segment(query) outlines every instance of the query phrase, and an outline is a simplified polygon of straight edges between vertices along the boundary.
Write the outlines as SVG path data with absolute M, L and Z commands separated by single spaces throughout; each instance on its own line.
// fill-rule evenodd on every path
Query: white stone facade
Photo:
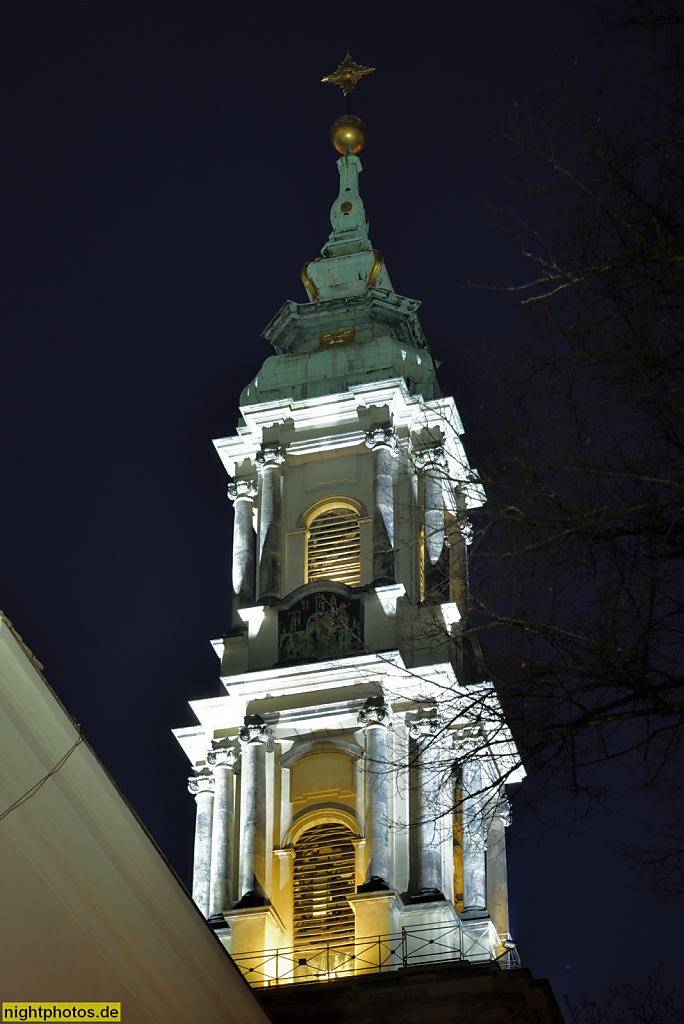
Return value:
M 232 629 L 213 645 L 221 660 L 222 695 L 191 704 L 200 724 L 176 732 L 195 773 L 190 785 L 198 800 L 195 899 L 239 958 L 269 950 L 303 949 L 302 919 L 323 935 L 343 897 L 354 911 L 354 941 L 433 926 L 456 938 L 445 940 L 445 954 L 483 959 L 485 947 L 496 956 L 497 936 L 508 931 L 504 832 L 507 823 L 504 784 L 520 780 L 516 754 L 492 686 L 484 681 L 477 649 L 464 659 L 463 622 L 467 612 L 467 511 L 485 499 L 461 444 L 462 426 L 453 399 L 442 397 L 416 312 L 418 302 L 396 295 L 361 217 L 347 229 L 339 210 L 357 200 L 358 157 L 340 158 L 341 187 L 323 259 L 304 267 L 310 303 L 287 303 L 264 333 L 277 350 L 243 393 L 237 435 L 214 442 L 230 478 L 235 509 Z M 297 842 L 308 830 L 327 823 L 342 826 L 355 848 L 355 878 L 325 890 L 324 867 L 309 881 L 310 907 L 301 895 Z

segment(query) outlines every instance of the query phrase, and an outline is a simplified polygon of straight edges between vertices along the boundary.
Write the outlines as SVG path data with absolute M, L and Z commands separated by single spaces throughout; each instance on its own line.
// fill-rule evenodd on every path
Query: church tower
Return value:
M 332 125 L 340 184 L 330 212 L 332 230 L 318 258 L 302 266 L 303 302 L 287 301 L 262 333 L 274 350 L 241 395 L 238 431 L 214 443 L 230 479 L 228 493 L 234 505 L 231 628 L 214 646 L 221 662 L 221 693 L 192 703 L 199 725 L 175 731 L 193 767 L 189 787 L 197 802 L 193 897 L 253 987 L 291 985 L 440 964 L 513 964 L 516 954 L 508 932 L 505 831 L 509 818 L 504 784 L 520 781 L 517 754 L 478 653 L 464 631 L 468 613 L 468 511 L 485 500 L 461 441 L 463 429 L 453 398 L 442 394 L 417 313 L 420 302 L 395 293 L 382 253 L 372 244 L 359 183 L 365 125 L 349 114 Z M 332 79 L 348 85 L 365 72 L 348 57 Z

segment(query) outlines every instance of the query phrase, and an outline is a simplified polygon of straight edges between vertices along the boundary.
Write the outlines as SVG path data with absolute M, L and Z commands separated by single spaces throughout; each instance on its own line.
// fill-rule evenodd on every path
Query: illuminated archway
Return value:
M 361 550 L 360 525 L 361 509 L 359 503 L 342 496 L 333 496 L 316 503 L 303 515 L 307 529 L 306 580 L 310 582 L 320 579 L 330 579 L 351 586 L 359 586 L 361 577 Z
M 314 825 L 302 832 L 294 845 L 293 892 L 293 934 L 295 948 L 302 951 L 333 947 L 338 949 L 354 943 L 354 916 L 347 898 L 355 893 L 355 858 L 354 835 L 350 828 L 337 820 Z

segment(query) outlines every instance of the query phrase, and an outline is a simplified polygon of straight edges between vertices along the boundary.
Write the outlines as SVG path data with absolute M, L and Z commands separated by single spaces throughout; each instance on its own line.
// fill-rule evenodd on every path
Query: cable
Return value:
M 55 766 L 39 781 L 5 810 L 0 815 L 0 821 L 4 819 L 11 811 L 19 807 L 34 795 L 50 777 L 57 773 L 74 751 L 79 744 L 83 742 L 84 736 L 79 733 L 79 737 L 73 745 Z

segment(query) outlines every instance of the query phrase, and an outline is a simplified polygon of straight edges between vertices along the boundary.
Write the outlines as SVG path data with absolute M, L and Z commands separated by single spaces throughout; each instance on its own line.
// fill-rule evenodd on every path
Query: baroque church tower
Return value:
M 249 981 L 256 988 L 325 981 L 434 965 L 493 964 L 495 971 L 518 962 L 508 925 L 505 831 L 509 818 L 504 784 L 521 780 L 518 758 L 492 685 L 485 680 L 479 653 L 463 633 L 468 611 L 468 512 L 485 498 L 462 445 L 463 429 L 453 397 L 443 395 L 417 313 L 419 301 L 395 293 L 382 254 L 373 246 L 359 185 L 365 125 L 349 114 L 332 125 L 340 187 L 330 212 L 332 231 L 318 258 L 302 267 L 305 301 L 287 301 L 262 333 L 274 350 L 241 395 L 238 431 L 214 442 L 231 481 L 227 492 L 234 503 L 232 628 L 213 644 L 221 662 L 221 694 L 190 703 L 200 724 L 175 731 L 193 767 L 189 787 L 197 802 L 193 898 Z M 348 58 L 332 78 L 344 85 L 365 71 Z

